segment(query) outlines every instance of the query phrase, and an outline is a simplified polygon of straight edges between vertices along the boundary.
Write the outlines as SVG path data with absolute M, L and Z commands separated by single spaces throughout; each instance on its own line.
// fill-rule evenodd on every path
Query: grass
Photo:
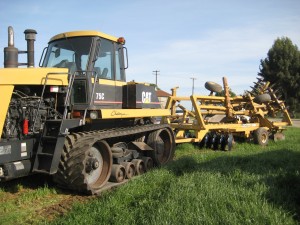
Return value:
M 0 224 L 30 224 L 36 222 L 44 218 L 42 216 L 37 214 L 36 212 L 41 210 L 45 207 L 52 205 L 59 201 L 60 201 L 61 197 L 54 188 L 49 188 L 46 183 L 45 185 L 35 189 L 29 189 L 25 181 L 22 185 L 22 181 L 17 180 L 10 183 L 10 184 L 15 183 L 15 185 L 9 186 L 4 185 L 0 190 Z M 37 180 L 32 180 L 33 183 Z
M 188 144 L 178 146 L 176 153 L 176 160 L 164 168 L 156 169 L 134 180 L 112 192 L 107 192 L 102 196 L 84 204 L 76 204 L 68 214 L 55 220 L 51 224 L 193 224 L 295 224 L 299 223 L 300 181 L 299 173 L 300 161 L 300 129 L 290 128 L 287 133 L 287 140 L 283 142 L 271 142 L 268 147 L 263 148 L 250 144 L 238 144 L 233 152 L 217 152 L 206 150 L 199 150 Z
M 0 224 L 29 224 L 33 223 L 52 224 L 203 224 L 298 224 L 300 220 L 300 162 L 300 128 L 289 128 L 286 132 L 286 140 L 281 142 L 270 142 L 267 147 L 262 148 L 256 145 L 247 143 L 238 143 L 233 151 L 229 152 L 214 151 L 205 149 L 200 150 L 189 144 L 179 145 L 176 150 L 175 160 L 167 166 L 153 170 L 130 181 L 125 185 L 84 202 L 75 202 L 72 208 L 61 216 L 57 216 L 51 221 L 41 213 L 41 208 L 47 209 L 49 205 L 58 203 L 67 196 L 58 189 L 41 183 L 36 189 L 30 186 L 31 180 L 27 178 L 24 182 L 14 181 L 13 185 L 0 186 Z

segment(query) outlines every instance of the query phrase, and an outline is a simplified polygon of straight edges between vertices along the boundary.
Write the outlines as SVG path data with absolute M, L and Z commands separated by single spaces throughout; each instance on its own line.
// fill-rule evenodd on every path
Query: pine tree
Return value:
M 300 99 L 300 52 L 297 46 L 293 44 L 291 40 L 287 37 L 283 37 L 275 40 L 274 44 L 268 52 L 267 57 L 263 60 L 261 60 L 260 71 L 258 75 L 262 77 L 264 81 L 268 81 L 272 84 L 274 84 L 274 89 L 278 90 L 282 95 L 287 105 L 289 105 L 291 111 L 300 111 L 300 105 L 299 107 Z

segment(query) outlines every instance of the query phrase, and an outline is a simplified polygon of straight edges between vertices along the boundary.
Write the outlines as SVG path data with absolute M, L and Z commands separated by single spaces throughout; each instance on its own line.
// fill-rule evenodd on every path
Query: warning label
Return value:
M 0 155 L 6 155 L 11 154 L 11 145 L 6 145 L 8 146 L 0 146 Z

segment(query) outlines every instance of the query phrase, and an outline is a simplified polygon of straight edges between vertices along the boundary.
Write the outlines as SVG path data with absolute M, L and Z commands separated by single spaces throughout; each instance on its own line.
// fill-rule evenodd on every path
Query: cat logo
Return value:
M 142 92 L 142 103 L 151 103 L 151 97 L 152 93 L 150 92 Z

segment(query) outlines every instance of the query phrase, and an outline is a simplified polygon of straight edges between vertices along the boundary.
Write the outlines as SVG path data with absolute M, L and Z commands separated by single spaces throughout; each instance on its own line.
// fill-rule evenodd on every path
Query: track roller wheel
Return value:
M 124 180 L 126 176 L 126 171 L 124 166 L 119 164 L 113 164 L 112 167 L 110 179 L 109 179 L 110 181 L 119 183 L 123 181 L 124 181 Z
M 151 132 L 148 137 L 147 144 L 154 149 L 152 150 L 154 151 L 150 151 L 150 157 L 152 158 L 155 165 L 160 166 L 164 165 L 173 159 L 175 148 L 175 143 L 174 136 L 168 128 L 163 128 L 165 129 L 161 129 Z
M 152 169 L 154 165 L 153 160 L 151 157 L 143 157 L 142 159 L 145 165 L 146 172 L 147 171 L 148 171 Z
M 254 143 L 258 144 L 262 146 L 266 146 L 268 143 L 269 138 L 269 134 L 267 130 L 265 128 L 261 127 L 259 128 L 253 132 L 254 142 Z
M 129 179 L 130 179 L 134 176 L 135 176 L 136 171 L 135 166 L 132 162 L 124 162 L 120 164 L 123 165 L 125 169 L 126 174 L 126 178 Z
M 146 172 L 146 168 L 144 163 L 143 160 L 139 159 L 133 159 L 132 162 L 135 166 L 136 170 L 136 175 L 140 175 Z
M 53 177 L 54 181 L 66 187 L 77 191 L 89 193 L 94 194 L 98 192 L 107 182 L 109 178 L 111 173 L 112 163 L 112 154 L 109 146 L 106 141 L 100 141 L 91 145 L 87 141 L 85 145 L 78 142 L 70 149 L 68 149 L 68 153 L 61 159 L 57 173 Z M 65 144 L 64 150 L 65 152 L 67 148 Z

